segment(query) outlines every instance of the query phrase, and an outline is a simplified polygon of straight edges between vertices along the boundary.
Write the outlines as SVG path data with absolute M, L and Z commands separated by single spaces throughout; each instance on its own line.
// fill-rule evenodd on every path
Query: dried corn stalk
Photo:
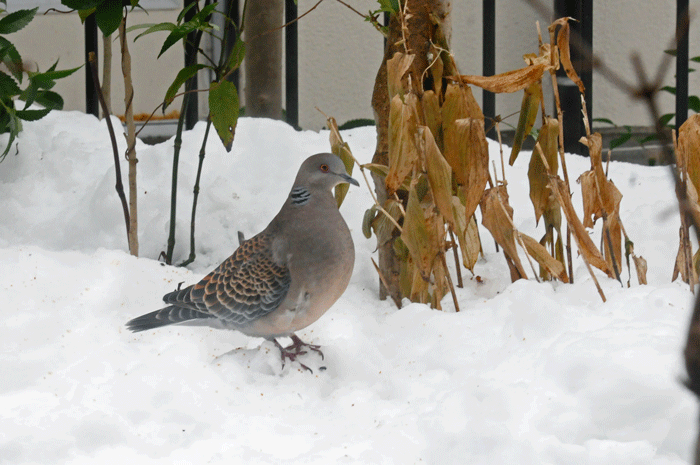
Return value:
M 599 133 L 594 133 L 580 141 L 589 148 L 589 155 L 591 163 L 591 169 L 580 176 L 579 181 L 581 185 L 584 211 L 584 218 L 583 223 L 585 227 L 592 228 L 599 217 L 604 219 L 603 241 L 606 245 L 601 249 L 610 269 L 619 270 L 622 262 L 622 236 L 619 221 L 619 211 L 622 195 L 611 180 L 607 179 L 602 163 L 602 139 Z M 613 264 L 613 253 L 615 260 Z
M 697 251 L 693 256 L 689 230 L 691 222 L 687 215 L 693 215 L 697 224 L 700 217 L 700 206 L 698 202 L 698 194 L 700 182 L 700 114 L 695 114 L 686 120 L 679 129 L 676 150 L 677 167 L 681 181 L 681 188 L 685 188 L 687 193 L 685 203 L 681 203 L 681 220 L 679 248 L 673 270 L 672 281 L 680 274 L 683 280 L 691 285 L 691 290 L 698 282 L 698 268 L 697 264 L 700 256 Z
M 336 120 L 332 117 L 327 117 L 327 124 L 330 130 L 330 134 L 329 136 L 331 148 L 331 152 L 338 156 L 344 163 L 347 173 L 352 175 L 354 164 L 354 158 L 348 144 L 343 140 L 338 128 Z M 338 207 L 340 207 L 349 189 L 349 185 L 345 183 L 336 186 L 334 192 Z
M 513 282 L 518 279 L 527 278 L 526 274 L 518 255 L 512 223 L 513 210 L 508 203 L 508 196 L 505 184 L 497 187 L 491 188 L 486 190 L 480 203 L 482 215 L 482 223 L 489 231 L 495 240 L 502 248 L 511 271 L 511 278 Z

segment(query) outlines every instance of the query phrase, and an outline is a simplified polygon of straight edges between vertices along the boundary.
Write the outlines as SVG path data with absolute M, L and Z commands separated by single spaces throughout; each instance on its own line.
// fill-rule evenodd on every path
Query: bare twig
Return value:
M 453 251 L 456 270 L 458 283 L 457 287 L 462 288 L 463 286 L 463 281 L 460 266 L 459 255 L 457 249 L 457 243 L 455 239 L 452 226 L 449 226 L 449 233 Z
M 456 294 L 454 287 L 448 267 L 446 261 L 445 257 L 444 250 L 441 250 L 439 254 L 441 259 L 442 264 L 444 268 L 449 287 L 455 308 L 455 312 L 460 312 L 460 309 Z
M 115 187 L 121 202 L 125 221 L 128 245 L 130 237 L 129 232 L 130 224 L 129 211 L 122 181 L 120 162 L 116 137 L 109 114 L 109 110 L 107 106 L 100 86 L 96 62 L 96 58 L 94 52 L 89 52 L 89 62 L 98 96 L 98 99 L 106 116 L 106 121 L 113 151 L 115 165 L 116 183 Z

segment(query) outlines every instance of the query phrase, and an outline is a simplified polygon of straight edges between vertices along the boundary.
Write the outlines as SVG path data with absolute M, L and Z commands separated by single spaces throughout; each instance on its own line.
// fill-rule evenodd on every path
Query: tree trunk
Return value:
M 255 117 L 282 118 L 282 29 L 276 29 L 282 27 L 284 14 L 284 0 L 271 0 L 266 2 L 258 1 L 248 2 L 246 8 L 246 23 L 245 28 L 246 44 L 245 67 L 245 115 Z
M 393 57 L 394 53 L 408 51 L 416 56 L 408 72 L 411 77 L 410 81 L 413 90 L 420 98 L 425 90 L 433 89 L 433 83 L 428 78 L 423 82 L 424 72 L 429 65 L 428 55 L 431 43 L 441 43 L 435 38 L 437 26 L 431 18 L 438 20 L 449 38 L 449 25 L 446 21 L 451 8 L 448 0 L 406 0 L 400 2 L 402 8 L 406 5 L 407 11 L 406 30 L 402 32 L 400 15 L 390 14 L 389 31 L 384 56 L 376 78 L 372 99 L 372 105 L 374 112 L 377 130 L 377 143 L 372 162 L 389 166 L 388 152 L 389 120 L 389 112 L 390 104 L 387 83 L 387 61 Z M 391 296 L 395 303 L 400 307 L 402 297 L 399 282 L 400 264 L 394 252 L 394 241 L 400 234 L 396 228 L 388 242 L 378 245 L 380 272 L 387 286 L 380 281 L 380 297 L 383 301 L 387 296 Z M 373 174 L 378 203 L 383 204 L 388 199 L 384 178 Z M 407 201 L 406 197 L 403 201 L 405 207 Z M 405 33 L 405 45 L 402 41 Z
M 130 253 L 134 256 L 138 256 L 139 247 L 138 240 L 137 187 L 136 166 L 138 162 L 135 149 L 135 128 L 133 112 L 133 101 L 134 93 L 131 72 L 131 61 L 126 34 L 126 14 L 125 14 L 119 27 L 122 71 L 124 79 L 125 97 L 125 117 L 127 128 L 127 145 L 126 158 L 129 164 L 129 210 L 130 214 L 129 243 Z

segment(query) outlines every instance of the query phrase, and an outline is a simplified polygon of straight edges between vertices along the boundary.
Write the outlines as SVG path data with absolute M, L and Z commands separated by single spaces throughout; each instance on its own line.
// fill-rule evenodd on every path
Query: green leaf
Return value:
M 3 37 L 0 37 L 0 59 L 7 67 L 14 77 L 18 80 L 20 84 L 22 83 L 24 71 L 22 59 L 19 53 L 13 44 Z
M 21 91 L 16 81 L 11 77 L 5 73 L 0 70 L 0 98 L 4 98 L 11 97 L 19 95 Z
M 91 15 L 95 13 L 96 9 L 96 7 L 95 7 L 83 10 L 79 10 L 78 12 L 81 22 L 81 24 L 84 24 L 87 18 Z
M 610 145 L 610 149 L 614 149 L 622 145 L 628 141 L 629 141 L 632 135 L 632 133 L 631 132 L 627 132 L 622 134 L 622 135 L 615 139 L 611 140 Z
M 60 70 L 56 71 L 55 67 L 58 62 L 58 59 L 51 68 L 47 71 L 42 73 L 38 73 L 31 75 L 32 78 L 41 81 L 51 81 L 63 78 L 69 76 L 75 72 L 83 67 L 84 65 L 79 66 L 71 69 Z
M 158 58 L 170 48 L 182 39 L 187 36 L 188 33 L 195 29 L 186 23 L 185 25 L 177 26 L 167 37 L 158 55 Z
M 232 48 L 231 52 L 228 58 L 226 67 L 227 71 L 233 70 L 239 67 L 244 57 L 245 53 L 245 42 L 242 41 L 239 35 L 237 40 Z
M 0 156 L 0 163 L 4 158 L 8 154 L 13 142 L 21 130 L 22 126 L 21 122 L 12 109 L 9 113 L 5 113 L 2 117 L 3 122 L 6 122 L 3 129 L 3 133 L 9 132 L 10 136 L 6 147 L 4 151 Z
M 95 17 L 97 25 L 105 37 L 110 35 L 118 29 L 123 17 L 123 9 L 120 1 L 109 0 L 102 3 L 97 9 L 95 13 Z
M 700 98 L 697 96 L 693 95 L 688 97 L 688 108 L 697 113 L 700 113 Z
M 216 9 L 217 3 L 216 2 L 207 5 L 193 17 L 191 21 L 195 21 L 203 24 L 206 22 L 206 18 Z
M 177 20 L 178 24 L 179 24 L 183 21 L 189 10 L 196 6 L 197 6 L 197 2 L 193 2 L 186 6 L 179 14 Z
M 200 64 L 196 64 L 184 68 L 179 71 L 175 79 L 168 89 L 165 96 L 163 108 L 163 111 L 171 104 L 175 96 L 184 83 L 195 75 L 201 69 L 205 68 L 207 65 Z
M 0 19 L 0 34 L 8 34 L 16 32 L 22 29 L 30 23 L 39 8 L 37 7 L 30 10 L 19 10 L 8 15 Z
M 661 90 L 665 91 L 674 95 L 676 94 L 676 88 L 671 86 L 665 86 L 660 89 Z
M 210 115 L 215 128 L 224 146 L 229 152 L 234 138 L 237 121 L 239 114 L 239 101 L 236 88 L 234 84 L 228 81 L 223 81 L 218 83 L 212 83 L 209 93 L 209 99 Z
M 691 61 L 700 63 L 700 56 L 695 56 L 697 57 L 693 57 L 689 59 Z
M 668 123 L 674 118 L 675 114 L 671 113 L 670 113 L 662 115 L 659 119 L 659 121 L 662 126 L 668 126 Z
M 58 93 L 51 91 L 42 91 L 36 98 L 36 103 L 40 104 L 46 108 L 54 110 L 59 110 L 63 109 L 64 104 L 64 100 Z
M 672 56 L 676 56 L 677 54 L 677 50 L 675 49 L 667 49 L 669 50 L 664 50 L 664 53 L 666 53 Z
M 379 11 L 393 13 L 395 14 L 398 13 L 400 7 L 399 6 L 398 0 L 378 0 L 380 7 Z
M 39 94 L 39 90 L 38 86 L 36 82 L 32 80 L 30 80 L 29 84 L 25 90 L 21 92 L 19 98 L 25 102 L 24 109 L 27 109 L 30 105 L 34 103 Z
M 599 122 L 608 124 L 613 126 L 617 126 L 616 125 L 614 122 L 607 118 L 595 118 L 591 121 L 595 122 Z
M 173 31 L 177 26 L 173 23 L 163 22 L 165 23 L 153 24 L 154 23 L 146 24 L 141 24 L 133 26 L 127 28 L 127 32 L 138 29 L 145 28 L 149 28 L 134 38 L 134 41 L 143 36 L 154 32 L 165 31 Z
M 97 7 L 103 3 L 107 3 L 115 0 L 61 0 L 61 3 L 69 8 L 76 10 L 84 10 L 93 8 Z
M 368 239 L 370 239 L 372 234 L 372 224 L 375 220 L 377 208 L 374 204 L 370 209 L 366 210 L 363 217 L 362 228 L 363 235 Z
M 651 134 L 639 140 L 640 145 L 641 144 L 644 144 L 651 141 L 656 140 L 658 140 L 658 135 L 654 133 L 655 134 Z
M 19 118 L 26 121 L 35 121 L 40 119 L 47 115 L 51 110 L 49 107 L 44 109 L 22 110 L 18 110 L 16 113 Z

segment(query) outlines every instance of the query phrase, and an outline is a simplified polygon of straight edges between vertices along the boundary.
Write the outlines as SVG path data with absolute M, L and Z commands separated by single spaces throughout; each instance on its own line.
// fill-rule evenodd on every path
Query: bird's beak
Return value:
M 340 173 L 339 176 L 346 182 L 354 185 L 359 187 L 360 186 L 359 182 L 350 176 L 345 173 Z

